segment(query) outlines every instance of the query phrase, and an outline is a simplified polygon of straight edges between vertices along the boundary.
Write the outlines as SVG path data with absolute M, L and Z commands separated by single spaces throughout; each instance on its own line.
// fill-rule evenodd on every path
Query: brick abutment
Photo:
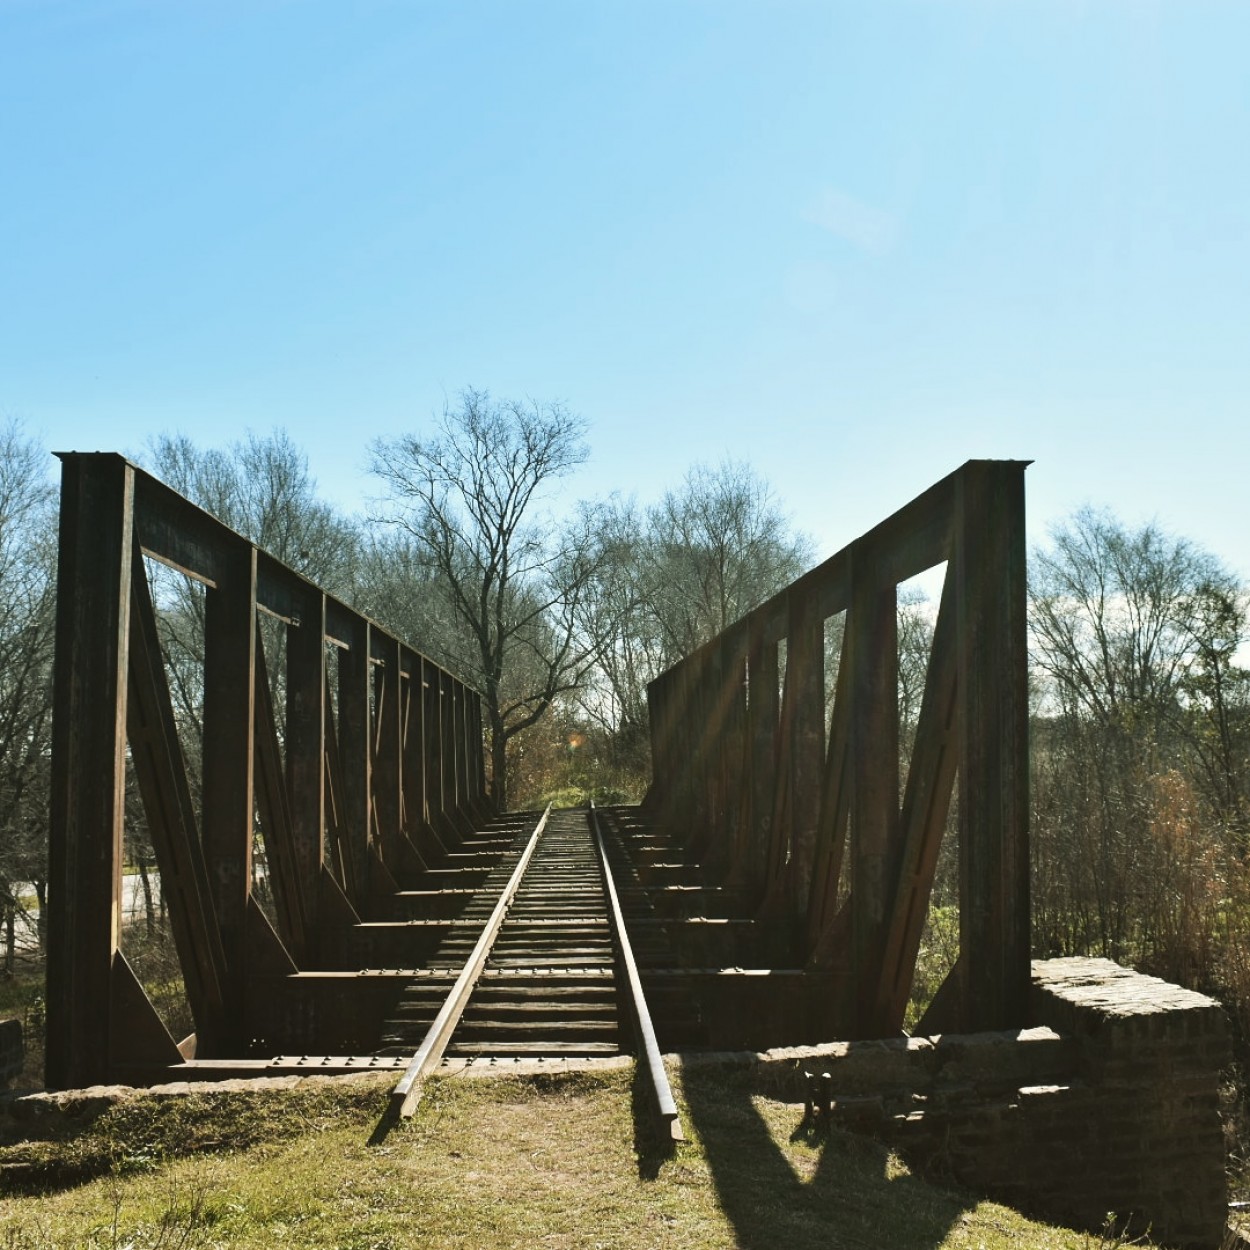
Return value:
M 830 1124 L 875 1134 L 933 1173 L 1053 1221 L 1099 1231 L 1113 1212 L 1117 1230 L 1179 1247 L 1219 1247 L 1224 1237 L 1228 1208 L 1224 1142 L 1219 1103 L 1221 1076 L 1232 1060 L 1223 1008 L 1212 999 L 1100 959 L 1064 958 L 1033 963 L 1030 1005 L 1033 1027 L 1014 1031 L 832 1044 L 771 1050 L 754 1058 L 759 1081 L 772 1092 L 801 1102 L 812 1085 L 831 1102 Z

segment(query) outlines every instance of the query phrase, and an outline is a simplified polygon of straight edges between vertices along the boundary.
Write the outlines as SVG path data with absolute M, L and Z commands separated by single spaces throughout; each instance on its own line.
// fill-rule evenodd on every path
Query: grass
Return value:
M 899 1158 L 875 1143 L 837 1133 L 814 1141 L 799 1131 L 801 1109 L 753 1094 L 740 1076 L 701 1071 L 676 1084 L 690 1141 L 666 1153 L 636 1129 L 635 1092 L 627 1071 L 535 1078 L 444 1078 L 433 1081 L 418 1115 L 373 1148 L 366 1143 L 386 1103 L 389 1081 L 309 1082 L 289 1091 L 134 1096 L 97 1114 L 39 1122 L 0 1142 L 0 1250 L 135 1250 L 291 1246 L 345 1250 L 536 1247 L 564 1250 L 621 1247 L 829 1250 L 841 1247 L 1082 1248 L 1115 1243 L 1029 1221 L 1007 1208 L 917 1179 Z
M 556 810 L 583 808 L 591 801 L 598 807 L 638 802 L 641 796 L 607 785 L 593 785 L 587 784 L 571 784 L 542 792 L 533 800 L 532 805 L 537 811 L 549 804 Z
M 959 914 L 957 905 L 934 903 L 928 911 L 917 957 L 911 991 L 905 1012 L 904 1027 L 909 1032 L 915 1028 L 938 989 L 953 967 L 959 952 Z
M 24 1037 L 24 1065 L 22 1071 L 13 1081 L 14 1086 L 20 1088 L 40 1088 L 43 1082 L 44 986 L 42 963 L 19 956 L 12 976 L 0 975 L 0 1019 L 16 1018 L 22 1021 Z
M 38 971 L 39 976 L 19 965 L 17 972 L 11 976 L 0 976 L 0 1018 L 18 1017 L 22 1019 L 33 1003 L 42 1001 L 44 986 L 41 967 Z

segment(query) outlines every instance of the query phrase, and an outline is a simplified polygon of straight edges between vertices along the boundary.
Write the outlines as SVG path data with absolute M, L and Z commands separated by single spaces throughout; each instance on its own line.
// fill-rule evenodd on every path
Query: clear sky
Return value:
M 1027 478 L 1033 537 L 1086 501 L 1192 536 L 1250 581 L 1250 4 L 1175 0 L 952 0 L 744 4 L 726 0 L 415 0 L 351 4 L 344 0 L 0 0 L 0 417 L 17 417 L 50 448 L 139 450 L 154 432 L 182 430 L 209 446 L 282 425 L 305 448 L 326 498 L 354 511 L 374 488 L 364 469 L 369 439 L 419 429 L 464 386 L 566 402 L 590 420 L 593 457 L 571 489 L 654 497 L 697 460 L 749 459 L 826 556 L 971 456 L 1034 459 Z

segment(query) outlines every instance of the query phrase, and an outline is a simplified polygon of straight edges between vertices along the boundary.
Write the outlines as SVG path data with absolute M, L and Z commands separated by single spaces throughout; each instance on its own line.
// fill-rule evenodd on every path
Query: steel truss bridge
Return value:
M 47 1080 L 52 1088 L 290 1072 L 394 1069 L 412 1090 L 433 1063 L 519 1060 L 586 1062 L 632 1050 L 739 1049 L 900 1033 L 944 834 L 955 837 L 960 953 L 920 1025 L 925 1032 L 1011 1028 L 1028 1024 L 1029 947 L 1024 462 L 970 461 L 658 678 L 649 689 L 654 784 L 641 807 L 549 814 L 495 812 L 487 796 L 480 695 L 454 675 L 251 544 L 119 455 L 63 454 L 55 685 L 48 949 Z M 173 1037 L 128 961 L 121 923 L 127 825 L 139 804 L 152 840 L 194 1032 Z M 202 609 L 202 732 L 192 750 L 161 645 L 161 565 L 184 575 Z M 898 585 L 942 564 L 945 572 L 914 741 L 899 743 Z

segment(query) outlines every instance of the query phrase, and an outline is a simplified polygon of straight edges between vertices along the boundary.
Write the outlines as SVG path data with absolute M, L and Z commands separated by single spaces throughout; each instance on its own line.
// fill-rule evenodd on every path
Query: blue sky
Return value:
M 374 488 L 364 469 L 370 439 L 420 429 L 464 386 L 566 402 L 590 420 L 593 457 L 569 490 L 655 497 L 696 461 L 751 460 L 825 556 L 971 456 L 1034 459 L 1027 478 L 1033 537 L 1086 501 L 1192 536 L 1250 581 L 1250 346 L 1250 5 L 1189 0 L 932 0 L 810 4 L 621 0 L 386 3 L 0 0 L 0 408 L 53 448 L 137 450 L 157 431 L 184 431 L 209 446 L 282 425 L 304 446 L 326 497 L 355 510 Z

